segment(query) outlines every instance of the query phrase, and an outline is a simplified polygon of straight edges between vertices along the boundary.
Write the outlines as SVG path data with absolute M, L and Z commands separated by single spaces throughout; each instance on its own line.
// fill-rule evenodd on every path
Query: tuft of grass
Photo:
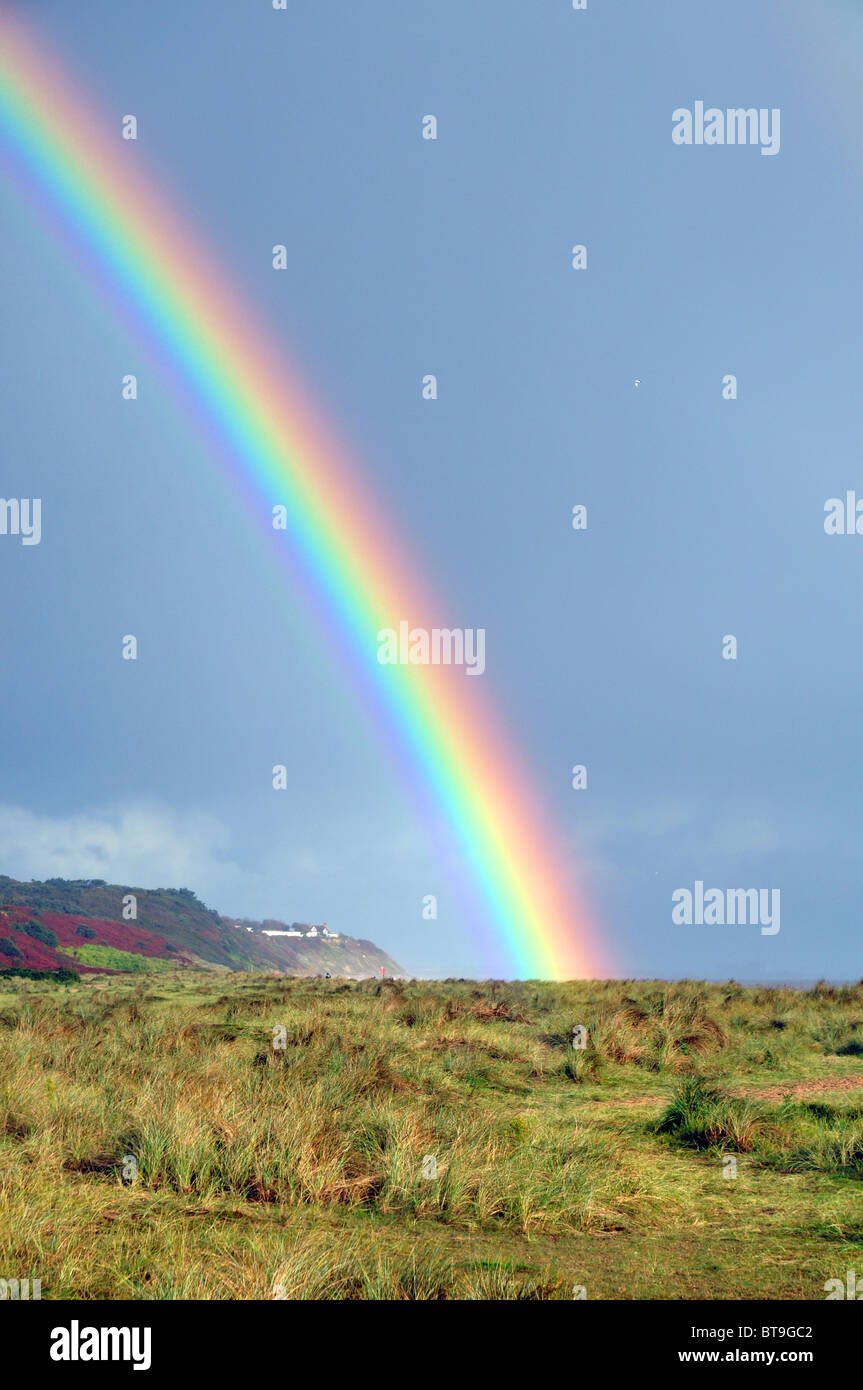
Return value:
M 752 1149 L 763 1124 L 758 1107 L 749 1101 L 728 1095 L 701 1076 L 686 1076 L 678 1083 L 671 1100 L 656 1126 L 657 1133 L 671 1135 L 683 1144 L 700 1149 L 732 1149 L 740 1153 L 747 1153 Z
M 704 1011 L 700 998 L 664 993 L 658 996 L 650 996 L 641 1004 L 631 1001 L 601 1020 L 596 1029 L 598 1050 L 611 1061 L 640 1066 L 650 1070 L 686 1070 L 694 1060 L 726 1047 L 729 1035 Z

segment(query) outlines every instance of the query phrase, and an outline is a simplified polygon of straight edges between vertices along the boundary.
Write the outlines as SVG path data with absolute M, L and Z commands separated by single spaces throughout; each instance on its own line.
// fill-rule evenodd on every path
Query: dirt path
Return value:
M 787 1094 L 797 1097 L 823 1092 L 850 1091 L 863 1091 L 863 1076 L 859 1074 L 852 1076 L 823 1078 L 796 1082 L 790 1082 L 765 1088 L 748 1088 L 732 1091 L 733 1094 L 755 1099 L 780 1100 Z
M 863 1074 L 858 1073 L 851 1076 L 837 1076 L 779 1083 L 766 1087 L 741 1087 L 729 1088 L 728 1094 L 747 1099 L 778 1101 L 789 1095 L 795 1098 L 822 1093 L 863 1091 Z M 666 1103 L 670 1098 L 670 1092 L 617 1099 L 614 1104 L 622 1108 L 641 1107 Z

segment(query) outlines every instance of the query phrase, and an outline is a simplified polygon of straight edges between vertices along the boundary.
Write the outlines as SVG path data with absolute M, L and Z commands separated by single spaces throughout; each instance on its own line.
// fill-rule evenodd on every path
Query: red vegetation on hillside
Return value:
M 81 973 L 118 973 L 80 963 L 74 956 L 63 954 L 63 947 L 104 946 L 153 958 L 169 959 L 179 966 L 190 962 L 180 951 L 171 948 L 167 939 L 134 923 L 51 912 L 38 913 L 27 907 L 12 904 L 0 907 L 0 942 L 12 940 L 18 954 L 6 955 L 0 945 L 0 968 L 17 967 L 39 970 L 55 970 L 61 968 L 73 968 Z M 15 928 L 16 924 L 22 924 L 34 921 L 57 936 L 57 946 L 53 947 Z M 82 926 L 88 930 L 86 935 L 77 930 Z

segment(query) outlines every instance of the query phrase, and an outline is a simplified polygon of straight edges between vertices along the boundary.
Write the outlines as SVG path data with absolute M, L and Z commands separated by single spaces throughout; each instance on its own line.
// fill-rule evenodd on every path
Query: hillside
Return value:
M 140 971 L 192 966 L 229 970 L 277 971 L 302 977 L 328 973 L 345 978 L 378 975 L 382 966 L 388 976 L 403 974 L 400 965 L 370 941 L 341 935 L 338 939 L 264 936 L 262 930 L 285 930 L 285 923 L 231 919 L 207 908 L 190 889 L 148 889 L 108 884 L 100 880 L 55 880 L 24 882 L 0 875 L 0 969 L 104 971 Z M 136 920 L 123 920 L 124 898 L 135 896 Z

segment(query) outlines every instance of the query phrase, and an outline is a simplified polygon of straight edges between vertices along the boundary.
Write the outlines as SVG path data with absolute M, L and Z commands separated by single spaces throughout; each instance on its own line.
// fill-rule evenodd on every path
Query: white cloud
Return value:
M 94 878 L 142 887 L 190 887 L 217 906 L 220 895 L 236 893 L 257 884 L 257 878 L 229 859 L 230 834 L 220 820 L 205 812 L 175 812 L 155 803 L 141 803 L 93 812 L 84 812 L 65 817 L 54 817 L 11 806 L 0 804 L 0 872 L 19 879 L 59 877 Z

